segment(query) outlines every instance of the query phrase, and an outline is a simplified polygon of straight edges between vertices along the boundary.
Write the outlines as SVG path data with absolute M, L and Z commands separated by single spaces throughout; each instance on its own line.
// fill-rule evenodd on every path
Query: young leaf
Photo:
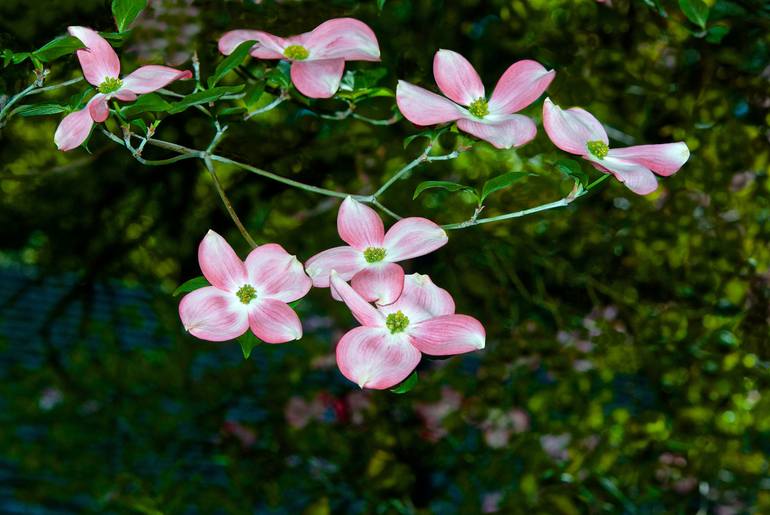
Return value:
M 679 4 L 682 11 L 688 19 L 705 30 L 707 20 L 709 15 L 709 8 L 703 0 L 679 0 Z
M 197 92 L 187 96 L 172 106 L 172 107 L 166 111 L 171 114 L 175 114 L 183 111 L 192 106 L 206 103 L 214 101 L 227 94 L 239 93 L 244 87 L 244 85 L 239 85 L 237 86 L 223 86 L 211 88 L 207 90 Z
M 70 36 L 64 36 L 55 39 L 49 42 L 32 53 L 36 58 L 43 62 L 49 62 L 58 58 L 72 53 L 81 48 L 84 48 L 84 44 L 77 38 Z
M 289 67 L 284 65 L 284 61 L 282 61 L 275 67 L 266 74 L 267 81 L 271 86 L 286 90 L 291 86 L 290 69 Z
M 403 394 L 408 392 L 415 387 L 418 381 L 418 375 L 416 371 L 415 371 L 403 381 L 390 390 L 392 392 L 398 394 Z
M 172 108 L 172 105 L 159 95 L 155 93 L 149 93 L 138 97 L 134 103 L 125 107 L 121 110 L 121 114 L 126 118 L 132 118 L 146 112 L 165 112 Z
M 417 198 L 422 192 L 428 189 L 437 188 L 446 190 L 451 192 L 462 191 L 468 191 L 477 196 L 475 191 L 472 187 L 448 181 L 423 181 L 417 187 L 413 195 L 413 200 Z
M 579 181 L 581 185 L 585 187 L 589 181 L 589 177 L 587 173 L 583 171 L 581 166 L 577 161 L 570 159 L 561 159 L 555 163 L 555 166 L 562 172 Z
M 509 172 L 489 180 L 484 183 L 479 201 L 481 203 L 491 194 L 497 191 L 501 190 L 510 186 L 529 174 L 525 172 Z
M 32 105 L 26 105 L 18 108 L 16 114 L 26 117 L 41 116 L 61 113 L 67 110 L 67 107 L 56 104 L 36 104 Z
M 249 52 L 256 42 L 253 39 L 242 43 L 228 56 L 218 64 L 213 75 L 208 78 L 208 85 L 210 88 L 215 86 L 217 82 L 223 78 L 226 74 L 241 64 L 245 58 L 249 55 Z
M 265 89 L 265 84 L 262 80 L 249 86 L 243 98 L 245 104 L 250 107 L 257 103 L 263 94 Z
M 243 353 L 244 359 L 248 359 L 250 355 L 253 348 L 262 343 L 251 331 L 252 330 L 247 330 L 243 335 L 237 338 L 240 345 Z
M 147 0 L 112 0 L 112 12 L 115 19 L 116 25 L 119 32 L 124 32 L 127 28 L 146 7 L 147 5 Z
M 210 283 L 203 276 L 199 276 L 189 280 L 185 282 L 175 289 L 172 295 L 177 296 L 183 293 L 188 293 L 206 286 L 210 286 Z

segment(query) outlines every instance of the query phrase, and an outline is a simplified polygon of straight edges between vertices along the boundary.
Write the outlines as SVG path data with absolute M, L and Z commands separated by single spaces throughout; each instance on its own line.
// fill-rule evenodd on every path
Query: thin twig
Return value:
M 205 167 L 209 171 L 217 191 L 229 215 L 244 238 L 251 247 L 252 249 L 257 247 L 257 244 L 248 232 L 235 211 L 221 184 L 217 175 L 210 155 L 206 155 L 203 159 Z
M 248 120 L 254 116 L 267 112 L 277 107 L 289 98 L 289 96 L 286 91 L 282 90 L 280 95 L 270 103 L 261 108 L 257 109 L 254 111 L 248 113 L 244 116 L 244 120 Z

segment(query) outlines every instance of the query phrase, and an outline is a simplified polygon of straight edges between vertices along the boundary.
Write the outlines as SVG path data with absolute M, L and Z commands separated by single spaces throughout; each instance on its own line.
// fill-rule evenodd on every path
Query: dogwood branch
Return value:
M 203 159 L 206 168 L 210 174 L 216 189 L 228 213 L 241 234 L 250 246 L 252 249 L 258 246 L 243 224 L 235 211 L 221 184 L 217 175 L 210 155 L 207 154 Z

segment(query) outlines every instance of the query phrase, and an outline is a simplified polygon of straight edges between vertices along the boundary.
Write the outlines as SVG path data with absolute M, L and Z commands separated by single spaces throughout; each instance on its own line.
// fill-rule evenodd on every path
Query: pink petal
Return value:
M 338 212 L 337 223 L 338 232 L 341 238 L 351 246 L 362 251 L 369 247 L 382 247 L 384 236 L 384 228 L 382 220 L 376 211 L 348 196 L 342 203 Z
M 99 86 L 106 78 L 118 78 L 120 73 L 120 62 L 118 56 L 108 42 L 96 32 L 89 28 L 77 26 L 69 26 L 68 30 L 70 34 L 78 39 L 84 44 L 86 48 L 77 50 L 77 55 L 81 65 L 85 77 L 88 82 L 95 86 Z
M 164 87 L 175 80 L 186 79 L 192 78 L 192 73 L 188 70 L 179 70 L 165 66 L 155 65 L 148 65 L 139 68 L 128 75 L 123 80 L 123 85 L 121 89 L 127 90 L 136 94 L 144 94 L 153 92 Z
M 427 90 L 404 81 L 399 81 L 397 86 L 396 97 L 399 109 L 406 118 L 416 125 L 425 126 L 454 121 L 465 115 L 465 111 L 456 104 L 450 100 Z
M 351 18 L 339 18 L 329 20 L 323 23 L 310 32 L 293 38 L 309 50 L 309 60 L 338 59 L 361 61 L 380 61 L 380 51 L 377 39 L 371 28 L 361 21 Z
M 249 328 L 248 312 L 235 295 L 213 287 L 204 287 L 187 294 L 179 304 L 179 315 L 186 330 L 196 337 L 211 341 L 224 341 L 231 340 L 240 336 Z
M 216 232 L 209 230 L 199 246 L 198 255 L 199 264 L 204 276 L 215 287 L 231 292 L 235 292 L 248 282 L 248 277 L 245 266 L 228 243 Z
M 282 59 L 284 50 L 289 44 L 285 39 L 262 31 L 246 30 L 234 30 L 226 33 L 221 37 L 218 43 L 218 47 L 220 52 L 225 55 L 229 55 L 243 42 L 252 40 L 257 42 L 250 52 L 253 57 L 264 59 Z
M 421 356 L 420 352 L 409 343 L 409 339 L 401 335 L 396 336 L 388 334 L 386 329 L 366 327 L 358 327 L 345 334 L 337 345 L 336 356 L 338 366 L 342 374 L 362 388 L 381 389 L 391 388 L 406 379 L 419 363 Z
M 428 219 L 417 217 L 411 217 L 399 220 L 387 232 L 384 239 L 384 246 L 386 250 L 385 260 L 394 262 L 425 255 L 441 247 L 447 243 L 448 239 L 446 232 L 436 224 Z
M 129 102 L 137 100 L 137 95 L 133 92 L 128 90 L 124 88 L 124 87 L 114 93 L 113 92 L 113 96 L 118 99 L 124 101 L 129 101 Z
M 408 327 L 407 331 L 411 338 L 412 344 L 423 353 L 436 356 L 459 354 L 479 350 L 485 348 L 485 330 L 479 321 L 469 316 L 454 314 L 449 314 L 422 321 Z
M 265 244 L 251 251 L 246 260 L 245 265 L 249 278 L 249 283 L 257 288 L 258 298 L 272 298 L 286 303 L 295 301 L 305 296 L 312 286 L 312 281 L 305 273 L 303 265 L 299 262 L 295 256 L 291 255 L 278 244 Z
M 404 284 L 404 272 L 401 266 L 394 263 L 381 262 L 370 265 L 359 272 L 352 278 L 351 286 L 358 293 L 368 302 L 375 302 L 380 305 L 386 305 L 391 304 L 397 300 L 401 294 Z
M 608 145 L 609 141 L 606 132 L 599 121 L 591 114 L 580 108 L 572 108 L 564 110 L 554 104 L 547 98 L 544 103 L 543 112 L 543 125 L 551 141 L 558 147 L 567 152 L 578 155 L 588 155 L 587 142 L 592 141 L 601 141 Z
M 94 96 L 89 102 L 87 107 L 88 107 L 91 117 L 95 122 L 100 123 L 106 120 L 109 115 L 109 109 L 106 95 L 99 93 Z
M 328 59 L 330 60 L 306 61 L 293 61 L 291 67 L 291 75 L 292 81 L 296 88 L 304 95 L 311 98 L 330 98 L 335 94 L 339 87 L 344 68 L 345 61 L 342 59 Z
M 467 59 L 458 53 L 450 50 L 441 49 L 434 55 L 433 71 L 436 82 L 440 90 L 449 98 L 459 104 L 467 106 L 479 98 L 485 98 L 485 92 L 483 84 L 475 69 Z
M 348 246 L 342 246 L 329 249 L 313 256 L 306 262 L 305 267 L 307 273 L 313 281 L 313 286 L 322 288 L 329 287 L 330 283 L 330 274 L 332 270 L 336 270 L 342 280 L 349 281 L 358 272 L 368 265 L 361 251 Z
M 531 60 L 523 60 L 515 63 L 506 70 L 498 82 L 489 101 L 489 109 L 491 113 L 508 114 L 516 112 L 526 107 L 538 99 L 551 83 L 555 76 L 555 71 L 549 71 L 538 62 Z
M 54 140 L 59 150 L 64 151 L 68 151 L 79 146 L 88 138 L 93 124 L 93 120 L 91 116 L 89 107 L 88 105 L 80 110 L 69 114 L 62 119 L 55 133 Z
M 684 142 L 676 142 L 678 143 L 644 145 L 634 146 L 625 148 L 611 149 L 608 154 L 608 157 L 614 157 L 635 163 L 650 169 L 656 173 L 663 176 L 669 176 L 677 172 L 689 158 L 690 154 L 689 150 Z
M 268 343 L 283 343 L 300 339 L 303 334 L 301 323 L 295 311 L 285 303 L 275 299 L 264 298 L 258 300 L 254 306 L 250 306 L 248 317 L 249 324 L 253 333 L 260 339 Z
M 621 182 L 633 192 L 642 195 L 646 195 L 656 190 L 658 185 L 655 175 L 646 167 L 630 162 L 610 157 L 609 155 L 602 160 L 594 159 L 590 159 L 591 162 L 610 172 Z
M 451 295 L 445 290 L 435 285 L 428 275 L 416 274 L 405 275 L 403 292 L 399 301 L 408 301 L 418 306 L 434 317 L 444 315 L 453 314 L 455 311 L 455 304 Z
M 456 123 L 459 129 L 490 143 L 495 147 L 501 149 L 507 149 L 524 145 L 534 139 L 537 131 L 534 122 L 528 117 L 516 114 L 511 114 L 496 120 L 492 117 L 487 121 L 483 122 L 470 119 L 461 119 Z
M 363 298 L 349 285 L 334 272 L 331 273 L 331 286 L 345 303 L 351 311 L 353 315 L 362 325 L 371 327 L 384 326 L 384 316 Z

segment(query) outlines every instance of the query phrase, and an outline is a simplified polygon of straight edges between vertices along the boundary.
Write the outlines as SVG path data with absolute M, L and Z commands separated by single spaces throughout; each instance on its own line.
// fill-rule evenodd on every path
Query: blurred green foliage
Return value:
M 196 246 L 209 227 L 221 232 L 244 255 L 248 248 L 221 208 L 209 177 L 194 159 L 159 168 L 144 167 L 99 133 L 90 139 L 89 151 L 56 152 L 52 136 L 61 115 L 13 119 L 0 135 L 0 275 L 0 511 L 12 513 L 478 513 L 770 513 L 770 391 L 767 384 L 770 365 L 770 144 L 770 5 L 760 0 L 711 1 L 613 0 L 612 6 L 588 0 L 455 0 L 196 2 L 158 0 L 144 13 L 121 49 L 124 66 L 160 62 L 188 66 L 196 49 L 206 78 L 217 69 L 216 37 L 232 28 L 258 28 L 282 35 L 306 31 L 328 18 L 351 15 L 371 24 L 380 41 L 387 74 L 379 83 L 393 88 L 398 77 L 433 89 L 432 56 L 438 47 L 459 50 L 475 64 L 488 88 L 515 59 L 533 58 L 558 71 L 548 95 L 562 106 L 583 105 L 608 125 L 619 144 L 686 141 L 693 153 L 689 163 L 650 197 L 637 197 L 612 180 L 566 209 L 451 233 L 449 246 L 412 264 L 455 295 L 459 311 L 480 318 L 487 328 L 488 346 L 483 353 L 422 364 L 419 384 L 407 394 L 359 392 L 334 368 L 333 345 L 354 321 L 324 290 L 314 291 L 298 306 L 307 330 L 303 341 L 279 346 L 258 345 L 245 362 L 239 344 L 211 344 L 185 335 L 177 319 L 174 287 L 197 275 Z M 301 104 L 291 103 L 230 129 L 218 152 L 282 175 L 329 188 L 370 192 L 420 151 L 416 143 L 403 150 L 402 141 L 418 131 L 406 121 L 387 127 L 308 116 Z M 465 220 L 476 206 L 474 195 L 429 189 L 412 201 L 415 185 L 430 179 L 481 187 L 486 180 L 512 171 L 533 174 L 490 196 L 484 214 L 493 215 L 561 198 L 571 186 L 554 162 L 564 158 L 540 131 L 536 140 L 518 151 L 498 151 L 482 143 L 456 160 L 425 165 L 387 192 L 387 205 L 445 223 Z M 237 210 L 259 242 L 277 241 L 302 259 L 339 242 L 334 222 L 338 203 L 223 167 L 219 172 Z M 73 24 L 116 30 L 108 4 L 91 0 L 42 2 L 33 10 L 20 0 L 4 0 L 0 6 L 0 46 L 20 53 L 41 47 Z M 204 149 L 214 129 L 192 108 L 161 123 L 158 137 Z M 2 69 L 0 96 L 18 92 L 34 80 L 29 62 Z M 54 62 L 49 81 L 64 81 L 80 74 L 74 55 Z M 368 99 L 360 113 L 382 119 L 391 115 L 392 97 Z M 65 102 L 84 87 L 42 96 L 36 102 Z M 312 104 L 324 113 L 344 108 L 337 100 Z M 439 139 L 449 150 L 457 136 L 449 132 Z M 539 120 L 539 102 L 525 112 Z M 219 84 L 233 85 L 237 78 L 229 74 Z M 166 156 L 148 147 L 145 157 Z

